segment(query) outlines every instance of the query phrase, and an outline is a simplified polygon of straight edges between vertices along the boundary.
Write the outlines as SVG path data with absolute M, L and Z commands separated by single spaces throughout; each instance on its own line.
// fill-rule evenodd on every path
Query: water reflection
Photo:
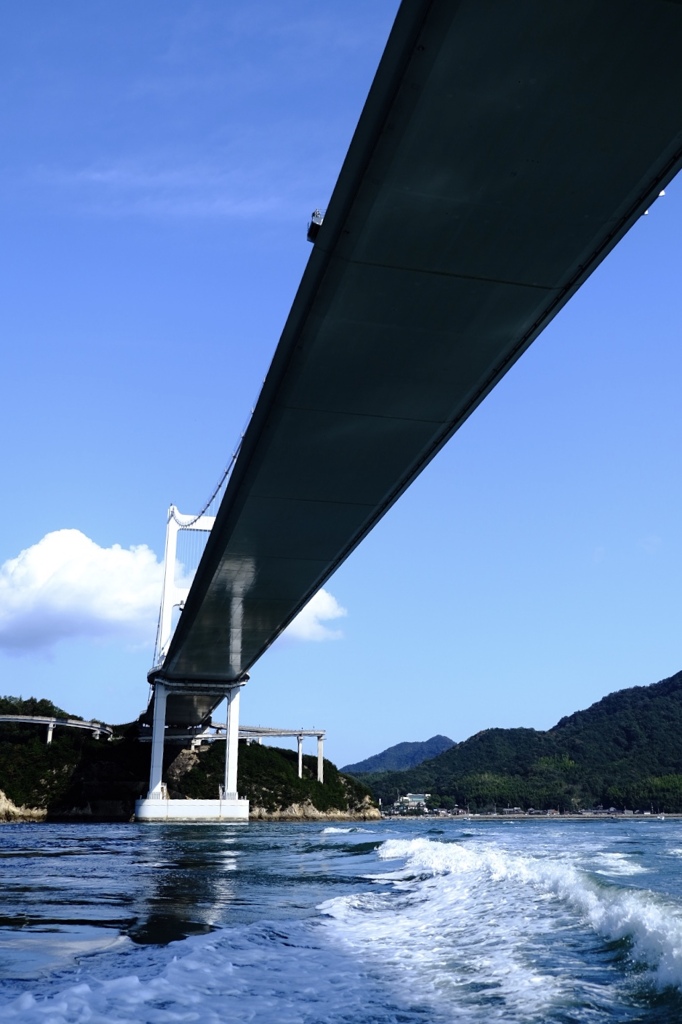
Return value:
M 153 862 L 147 866 L 145 890 L 140 893 L 137 918 L 124 932 L 136 944 L 164 944 L 194 935 L 209 933 L 224 919 L 226 909 L 235 898 L 238 850 L 234 849 L 235 837 L 219 833 L 214 827 L 184 825 L 169 826 L 159 845 L 153 844 Z
M 143 956 L 142 947 L 158 947 L 226 926 L 316 915 L 316 907 L 333 894 L 353 888 L 367 869 L 375 844 L 350 859 L 338 836 L 324 836 L 320 824 L 253 823 L 245 824 L 19 824 L 0 827 L 0 980 L 34 978 L 81 962 L 83 957 L 120 947 L 131 955 Z
M 128 939 L 137 945 L 161 945 L 209 932 L 230 918 L 230 906 L 236 901 L 240 875 L 236 870 L 241 851 L 237 848 L 238 826 L 150 825 L 46 825 L 10 825 L 0 830 L 0 861 L 2 865 L 2 885 L 0 889 L 0 979 L 36 977 Z

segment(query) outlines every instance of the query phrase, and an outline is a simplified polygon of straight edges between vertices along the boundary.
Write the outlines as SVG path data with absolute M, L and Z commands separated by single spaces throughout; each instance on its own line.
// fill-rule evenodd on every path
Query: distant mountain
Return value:
M 454 741 L 443 735 L 436 735 L 426 741 L 420 742 L 402 742 L 387 749 L 360 762 L 343 767 L 340 771 L 352 775 L 404 770 L 419 765 L 425 761 L 435 757 L 454 746 Z
M 431 792 L 435 803 L 447 806 L 457 805 L 480 811 L 502 806 L 543 809 L 553 807 L 568 810 L 599 806 L 673 812 L 682 812 L 682 672 L 654 685 L 634 687 L 613 693 L 590 707 L 565 718 L 547 732 L 524 728 L 484 730 L 428 761 L 406 770 L 367 774 L 366 770 L 353 772 L 387 803 L 395 799 L 396 792 Z

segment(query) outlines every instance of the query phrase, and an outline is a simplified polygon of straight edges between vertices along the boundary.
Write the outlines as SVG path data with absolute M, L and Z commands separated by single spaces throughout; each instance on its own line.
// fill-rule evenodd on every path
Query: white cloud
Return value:
M 77 529 L 64 529 L 49 533 L 36 544 L 24 550 L 15 558 L 7 560 L 0 568 L 0 647 L 9 653 L 47 651 L 62 639 L 84 637 L 95 639 L 118 638 L 130 644 L 153 644 L 161 591 L 163 567 L 152 550 L 143 544 L 126 549 L 117 544 L 103 549 Z
M 49 651 L 61 640 L 82 638 L 94 640 L 116 639 L 130 645 L 152 646 L 155 638 L 163 576 L 163 565 L 148 546 L 140 545 L 126 549 L 117 544 L 104 549 L 75 528 L 50 532 L 38 542 L 0 566 L 0 649 L 8 653 L 22 654 Z M 339 638 L 343 634 L 324 623 L 346 616 L 347 612 L 328 591 L 321 589 L 289 626 L 285 635 L 297 640 L 319 641 Z M 183 568 L 179 563 L 176 568 L 176 582 L 189 585 L 190 580 L 182 578 Z
M 343 635 L 341 630 L 328 627 L 325 622 L 347 616 L 347 610 L 341 606 L 333 595 L 326 590 L 320 589 L 290 624 L 284 635 L 294 639 L 320 641 L 338 639 Z

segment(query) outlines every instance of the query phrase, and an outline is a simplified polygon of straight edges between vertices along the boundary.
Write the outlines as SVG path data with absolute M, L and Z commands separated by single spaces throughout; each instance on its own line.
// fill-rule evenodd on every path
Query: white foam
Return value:
M 92 977 L 45 999 L 27 992 L 0 1008 L 2 1024 L 158 1024 L 227 1024 L 318 1024 L 322 1021 L 343 1024 L 350 1020 L 392 1020 L 384 1014 L 386 989 L 368 974 L 362 965 L 324 943 L 324 929 L 309 921 L 280 925 L 260 925 L 231 929 L 213 936 L 186 940 L 181 947 L 187 951 L 151 978 L 132 974 L 104 981 Z M 409 1002 L 401 1009 L 401 1018 L 408 1024 L 418 1024 L 419 1018 L 411 1013 Z
M 374 830 L 358 826 L 339 827 L 337 826 L 329 826 L 322 829 L 322 834 L 347 834 L 352 833 L 354 834 L 359 833 L 374 834 Z
M 649 869 L 636 862 L 632 856 L 616 852 L 598 852 L 593 860 L 594 866 L 593 870 L 600 874 L 624 877 L 648 873 Z
M 545 1009 L 570 1000 L 570 985 L 547 969 L 535 954 L 545 926 L 528 904 L 512 913 L 489 891 L 472 889 L 472 875 L 480 870 L 481 857 L 474 849 L 422 839 L 388 841 L 381 850 L 384 858 L 407 857 L 406 867 L 391 873 L 394 893 L 375 893 L 329 900 L 322 908 L 329 916 L 338 942 L 359 960 L 375 962 L 382 977 L 389 977 L 394 991 L 416 995 L 434 1011 L 453 1019 L 460 1015 L 468 1021 L 489 1021 L 493 1013 L 492 998 L 518 1019 L 542 1019 Z M 530 915 L 539 925 L 530 937 L 528 923 Z
M 600 866 L 614 877 L 638 866 L 637 854 L 604 854 L 590 839 L 567 850 L 565 840 L 533 837 L 521 828 L 481 831 L 460 843 L 422 838 L 387 839 L 378 852 L 384 869 L 364 887 L 370 890 L 332 899 L 322 905 L 320 917 L 238 926 L 184 941 L 145 962 L 131 946 L 118 955 L 115 978 L 101 960 L 83 961 L 80 981 L 46 997 L 29 992 L 0 1007 L 2 1024 L 248 1024 L 345 1024 L 349 1021 L 480 1024 L 501 1021 L 546 1024 L 569 1020 L 615 1020 L 614 1007 L 628 1007 L 628 965 L 646 965 L 645 976 L 659 986 L 682 986 L 682 915 L 675 901 L 601 879 L 583 868 Z M 595 934 L 610 942 L 625 939 L 621 960 L 613 956 L 595 957 Z M 354 826 L 330 826 L 320 831 L 341 836 L 360 830 Z
M 600 886 L 584 871 L 565 859 L 530 857 L 479 844 L 464 845 L 436 843 L 422 839 L 410 840 L 389 840 L 378 853 L 384 859 L 404 859 L 403 876 L 428 873 L 462 879 L 478 874 L 498 883 L 508 881 L 529 895 L 556 897 L 595 932 L 609 941 L 628 939 L 632 945 L 631 958 L 649 968 L 651 980 L 660 987 L 671 986 L 682 988 L 682 910 L 678 905 L 652 892 Z M 610 864 L 622 863 L 619 855 L 607 855 Z M 633 865 L 628 865 L 627 873 L 633 873 Z

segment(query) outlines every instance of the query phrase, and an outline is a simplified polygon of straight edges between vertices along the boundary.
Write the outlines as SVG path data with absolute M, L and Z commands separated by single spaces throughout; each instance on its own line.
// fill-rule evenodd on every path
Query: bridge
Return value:
M 206 723 L 220 700 L 228 698 L 226 802 L 236 799 L 236 752 L 239 691 L 256 661 L 440 450 L 660 193 L 682 165 L 682 3 L 665 0 L 403 0 L 327 210 L 314 218 L 312 252 L 174 632 L 150 676 L 154 730 L 149 804 L 160 794 L 164 722 L 181 725 Z
M 326 730 L 315 729 L 251 726 L 239 724 L 238 738 L 251 742 L 262 743 L 263 738 L 295 738 L 297 742 L 298 766 L 298 777 L 303 778 L 303 740 L 307 737 L 315 738 L 317 742 L 317 781 L 324 782 L 324 740 L 326 736 Z M 212 721 L 190 731 L 179 729 L 166 730 L 165 739 L 175 742 L 189 743 L 192 749 L 199 749 L 203 743 L 209 744 L 218 740 L 226 740 L 228 728 L 226 723 Z M 138 737 L 141 742 L 152 742 L 152 736 L 143 733 Z M 4 718 L 0 717 L 0 723 Z
M 98 722 L 78 719 L 41 716 L 11 715 L 0 715 L 0 723 L 26 724 L 33 725 L 42 725 L 47 726 L 46 741 L 49 745 L 53 740 L 54 729 L 58 726 L 85 730 L 91 733 L 94 739 L 99 739 L 103 736 L 110 740 L 113 736 L 113 728 Z
M 261 743 L 264 738 L 284 737 L 295 738 L 297 742 L 297 773 L 299 779 L 303 777 L 303 738 L 310 737 L 317 739 L 317 782 L 324 783 L 324 739 L 326 734 L 325 730 L 299 728 L 291 729 L 276 727 L 250 726 L 239 726 L 239 738 L 252 742 Z M 227 733 L 227 724 L 213 722 L 210 728 L 205 730 L 195 742 L 206 741 L 210 742 Z

